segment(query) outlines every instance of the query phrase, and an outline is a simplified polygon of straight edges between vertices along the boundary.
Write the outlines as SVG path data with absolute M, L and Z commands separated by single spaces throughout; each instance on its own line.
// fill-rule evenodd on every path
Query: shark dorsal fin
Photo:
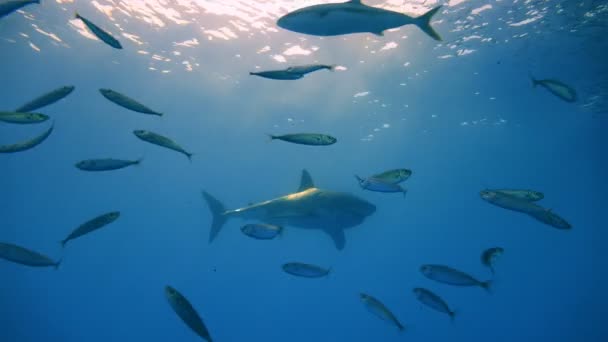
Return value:
M 351 0 L 347 2 L 350 2 L 348 3 L 357 4 L 362 4 L 362 1 L 360 0 Z
M 300 192 L 315 187 L 312 179 L 309 173 L 305 168 L 302 172 L 301 180 L 299 189 L 297 190 Z

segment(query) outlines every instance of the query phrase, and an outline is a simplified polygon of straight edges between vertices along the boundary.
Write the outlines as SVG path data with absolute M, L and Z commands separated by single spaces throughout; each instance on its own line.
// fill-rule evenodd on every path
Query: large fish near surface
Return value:
M 552 79 L 546 79 L 538 80 L 530 75 L 530 77 L 533 87 L 539 85 L 545 88 L 551 93 L 561 99 L 567 102 L 576 102 L 578 98 L 576 91 L 570 86 L 558 80 Z
M 27 5 L 34 4 L 40 4 L 40 0 L 27 1 L 25 0 L 10 0 L 8 1 L 4 1 L 0 3 L 0 18 L 1 18 L 8 15 L 17 10 Z
M 48 257 L 37 252 L 13 244 L 0 242 L 0 258 L 16 263 L 33 267 L 53 267 L 57 269 L 61 263 L 61 260 L 55 261 Z
M 570 229 L 571 225 L 564 219 L 549 209 L 546 209 L 535 203 L 527 200 L 490 190 L 484 190 L 480 192 L 480 197 L 484 200 L 492 204 L 500 207 L 506 209 L 526 214 L 544 223 L 559 229 Z
M 335 67 L 334 65 L 313 64 L 313 65 L 292 66 L 285 69 L 278 70 L 274 70 L 255 72 L 250 72 L 249 74 L 265 78 L 279 80 L 294 80 L 299 79 L 305 76 L 306 74 L 320 70 L 325 69 L 332 71 L 334 71 Z
M 206 326 L 200 316 L 188 300 L 179 292 L 171 286 L 165 286 L 165 295 L 170 305 L 175 312 L 186 325 L 199 336 L 208 342 L 212 342 L 212 339 Z
M 376 211 L 376 206 L 366 201 L 348 193 L 329 191 L 316 188 L 308 172 L 303 170 L 299 189 L 295 192 L 281 197 L 253 204 L 233 210 L 227 210 L 222 203 L 208 193 L 203 191 L 203 196 L 207 202 L 213 217 L 209 238 L 210 243 L 214 240 L 227 220 L 234 217 L 257 220 L 261 222 L 284 226 L 289 226 L 307 229 L 316 229 L 324 232 L 332 239 L 336 248 L 342 250 L 346 244 L 345 229 L 354 227 L 363 223 L 365 219 Z
M 39 113 L 33 113 L 11 112 L 0 112 L 0 121 L 9 123 L 18 124 L 34 124 L 41 123 L 48 120 L 49 116 Z
M 304 145 L 317 146 L 324 146 L 331 145 L 337 142 L 337 139 L 334 137 L 326 134 L 312 133 L 295 133 L 293 134 L 275 135 L 269 134 L 270 140 L 280 140 L 292 143 Z
M 116 49 L 122 49 L 121 43 L 109 33 L 99 27 L 89 20 L 83 17 L 76 12 L 74 17 L 81 20 L 91 31 L 95 36 L 108 45 Z
M 365 5 L 359 0 L 353 0 L 343 3 L 335 3 L 315 5 L 299 9 L 285 15 L 278 19 L 277 24 L 281 28 L 300 33 L 319 36 L 333 36 L 357 33 L 371 33 L 382 37 L 385 30 L 397 28 L 411 23 L 417 26 L 433 39 L 440 41 L 442 37 L 431 27 L 430 20 L 442 6 L 438 6 L 418 17 L 414 18 L 401 13 Z
M 14 111 L 17 112 L 30 112 L 37 109 L 50 105 L 64 98 L 74 91 L 75 87 L 73 86 L 62 86 L 62 87 L 55 89 L 36 98 L 21 106 Z
M 136 112 L 153 115 L 161 116 L 164 114 L 153 110 L 133 99 L 125 95 L 111 89 L 103 89 L 99 89 L 100 93 L 107 99 L 112 102 L 122 107 Z
M 54 126 L 51 126 L 48 130 L 37 136 L 31 139 L 13 144 L 7 145 L 0 145 L 0 153 L 12 153 L 25 151 L 31 149 L 40 144 L 49 137 L 53 130 Z

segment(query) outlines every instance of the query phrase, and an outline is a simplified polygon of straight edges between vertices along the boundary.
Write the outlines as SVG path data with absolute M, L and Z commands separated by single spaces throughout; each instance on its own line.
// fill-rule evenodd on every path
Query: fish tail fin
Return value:
M 395 322 L 399 330 L 399 331 L 404 332 L 402 331 L 406 331 L 405 325 L 404 327 L 400 322 L 396 321 L 398 322 Z
M 453 311 L 448 312 L 448 314 L 450 317 L 451 322 L 454 323 L 455 319 L 456 314 L 457 316 L 457 311 L 455 310 L 451 310 Z
M 269 139 L 266 141 L 269 142 L 273 140 L 278 139 L 278 137 L 272 134 L 268 133 L 265 134 L 267 135 Z
M 283 226 L 279 226 L 280 228 L 279 233 L 278 235 L 281 240 L 284 237 L 285 227 Z
M 58 270 L 63 260 L 62 258 L 58 260 L 54 265 L 54 269 L 57 270 Z
M 364 181 L 364 179 L 359 176 L 355 174 L 354 176 L 356 180 L 360 183 Z
M 144 157 L 142 157 L 138 158 L 138 159 L 134 161 L 134 165 L 137 166 L 141 165 L 141 164 L 144 159 Z
M 406 198 L 407 198 L 406 194 L 407 196 L 408 189 L 404 189 L 406 188 L 402 189 L 403 197 Z
M 212 215 L 212 223 L 209 238 L 209 243 L 211 243 L 217 236 L 219 232 L 228 219 L 223 213 L 226 211 L 224 206 L 221 202 L 205 191 L 202 191 L 202 194 L 206 201 L 208 205 Z
M 531 81 L 533 87 L 536 87 L 538 84 L 538 80 L 535 79 L 533 75 L 529 72 L 528 75 Z
M 78 12 L 76 11 L 74 11 L 74 18 L 77 19 L 81 19 L 81 18 Z
M 415 19 L 415 24 L 423 31 L 432 38 L 437 41 L 441 41 L 442 39 L 440 35 L 435 31 L 430 22 L 432 18 L 439 10 L 443 6 L 439 5 L 420 16 Z
M 332 64 L 331 66 L 330 64 L 328 70 L 332 72 L 334 72 L 336 69 L 338 65 L 336 64 Z
M 492 288 L 493 281 L 491 280 L 487 280 L 489 281 L 482 282 L 481 281 L 480 286 L 484 289 L 490 294 L 492 294 L 493 293 Z
M 186 155 L 189 161 L 192 162 L 192 158 L 194 154 L 194 153 L 185 152 Z
M 60 242 L 58 243 L 60 243 L 62 248 L 65 248 L 65 246 L 68 241 L 67 237 L 66 239 L 58 241 Z

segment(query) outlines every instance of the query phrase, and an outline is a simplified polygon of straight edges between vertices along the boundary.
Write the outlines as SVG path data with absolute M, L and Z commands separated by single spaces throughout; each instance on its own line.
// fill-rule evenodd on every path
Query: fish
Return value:
M 504 253 L 504 249 L 500 247 L 494 247 L 486 249 L 482 252 L 481 257 L 481 261 L 483 265 L 489 267 L 493 275 L 494 273 L 495 275 L 494 265 L 495 261 Z
M 318 230 L 323 232 L 329 236 L 338 250 L 342 250 L 346 245 L 345 230 L 362 224 L 366 218 L 376 212 L 376 206 L 349 193 L 323 190 L 316 187 L 308 171 L 303 169 L 300 184 L 297 191 L 281 197 L 256 203 L 237 209 L 227 210 L 222 203 L 206 191 L 201 192 L 212 214 L 212 222 L 209 237 L 210 244 L 217 237 L 221 229 L 229 218 L 237 218 L 248 219 L 276 225 Z
M 331 145 L 337 142 L 336 138 L 332 136 L 324 134 L 312 133 L 294 133 L 296 134 L 274 135 L 268 134 L 272 140 L 280 140 L 297 144 L 316 146 L 322 146 Z
M 89 159 L 81 161 L 74 165 L 79 169 L 85 171 L 105 171 L 116 170 L 124 168 L 133 165 L 137 165 L 141 163 L 142 159 L 132 160 L 124 160 L 108 158 L 103 159 Z
M 334 71 L 336 66 L 334 65 L 312 64 L 310 65 L 294 66 L 279 70 L 275 70 L 256 72 L 250 72 L 250 75 L 253 75 L 271 79 L 282 80 L 294 80 L 299 79 L 309 73 L 320 70 L 325 69 L 332 71 Z
M 14 111 L 16 112 L 30 112 L 52 104 L 66 97 L 74 91 L 75 87 L 70 85 L 71 86 L 63 86 L 53 90 L 38 97 L 21 106 Z
M 398 192 L 403 193 L 404 198 L 407 193 L 407 189 L 403 188 L 398 184 L 386 182 L 375 178 L 371 177 L 364 179 L 355 174 L 355 178 L 356 178 L 361 188 L 363 189 L 377 192 L 394 193 Z
M 571 224 L 555 213 L 550 209 L 546 209 L 537 204 L 529 201 L 490 190 L 484 190 L 480 192 L 481 198 L 487 202 L 502 208 L 526 214 L 539 221 L 558 229 L 564 230 L 568 230 L 572 228 Z
M 408 169 L 393 169 L 377 174 L 371 176 L 371 177 L 388 183 L 397 184 L 402 182 L 408 179 L 412 175 L 412 171 Z
M 39 113 L 34 113 L 12 112 L 0 112 L 0 121 L 8 123 L 19 124 L 33 124 L 45 122 L 49 119 L 49 116 Z
M 57 270 L 63 260 L 55 261 L 44 255 L 34 251 L 13 244 L 0 242 L 0 258 L 16 263 L 27 266 L 36 267 L 53 267 Z
M 491 289 L 492 280 L 484 281 L 480 281 L 463 272 L 444 265 L 432 265 L 429 264 L 420 266 L 420 272 L 429 279 L 442 283 L 457 286 L 478 286 L 489 292 Z
M 578 98 L 576 91 L 570 86 L 558 80 L 552 79 L 546 79 L 538 80 L 530 75 L 530 77 L 533 87 L 535 87 L 538 85 L 542 86 L 555 96 L 567 102 L 577 102 Z
M 511 196 L 528 201 L 532 201 L 533 202 L 538 201 L 544 198 L 544 193 L 536 191 L 527 189 L 493 189 L 489 191 L 492 191 Z
M 7 145 L 0 145 L 0 153 L 12 153 L 25 151 L 31 149 L 40 144 L 44 141 L 49 137 L 53 130 L 54 126 L 51 126 L 48 130 L 37 136 L 31 139 L 13 144 Z
M 101 88 L 103 89 L 99 89 L 100 93 L 107 99 L 112 102 L 122 107 L 136 112 L 153 115 L 163 116 L 163 113 L 158 112 L 151 109 L 147 107 L 133 99 L 125 95 L 111 89 Z
M 258 224 L 247 224 L 241 227 L 241 231 L 246 235 L 253 238 L 258 239 L 264 240 L 273 239 L 278 236 L 282 234 L 283 228 L 279 226 L 260 223 Z
M 193 153 L 188 152 L 169 138 L 153 132 L 145 130 L 136 130 L 132 132 L 140 139 L 149 143 L 179 152 L 185 155 L 191 161 Z
M 213 341 L 206 326 L 200 316 L 188 300 L 188 299 L 174 288 L 170 286 L 165 286 L 165 295 L 171 307 L 180 318 L 192 331 L 205 340 L 209 342 Z
M 64 240 L 59 241 L 64 248 L 68 241 L 72 240 L 99 229 L 117 220 L 120 216 L 120 212 L 116 211 L 112 211 L 98 216 L 92 219 L 85 222 L 78 227 L 67 236 Z
M 411 17 L 402 13 L 364 5 L 361 0 L 353 0 L 342 3 L 336 3 L 322 4 L 305 7 L 286 14 L 277 20 L 277 26 L 287 30 L 299 33 L 317 36 L 334 36 L 361 33 L 371 33 L 378 36 L 383 36 L 384 31 L 410 24 L 416 25 L 434 40 L 441 41 L 441 37 L 433 28 L 430 23 L 431 18 L 438 12 L 441 6 L 436 7 L 416 18 Z
M 313 278 L 318 278 L 326 276 L 330 273 L 331 269 L 326 269 L 316 265 L 309 264 L 297 262 L 290 262 L 282 265 L 283 271 L 289 274 L 300 277 Z
M 99 27 L 89 20 L 83 17 L 76 12 L 74 17 L 81 20 L 89 29 L 94 35 L 108 45 L 116 49 L 122 49 L 121 43 L 109 33 Z
M 0 18 L 1 18 L 10 14 L 25 6 L 32 4 L 40 4 L 40 0 L 27 1 L 23 0 L 11 0 L 7 1 L 4 1 L 0 3 Z
M 393 324 L 401 331 L 405 330 L 404 326 L 403 326 L 391 311 L 381 302 L 377 299 L 370 295 L 364 293 L 360 293 L 360 299 L 367 309 L 375 315 L 383 320 Z
M 437 311 L 448 314 L 452 321 L 453 321 L 456 314 L 455 311 L 451 310 L 445 301 L 440 297 L 434 293 L 427 289 L 423 288 L 414 288 L 413 292 L 415 296 L 420 302 Z

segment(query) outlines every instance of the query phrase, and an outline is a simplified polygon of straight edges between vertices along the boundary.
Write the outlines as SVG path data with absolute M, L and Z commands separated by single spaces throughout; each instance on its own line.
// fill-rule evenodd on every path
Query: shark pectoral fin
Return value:
M 343 229 L 335 227 L 331 227 L 333 228 L 326 228 L 322 230 L 327 233 L 332 239 L 336 248 L 341 251 L 345 246 L 345 234 Z

